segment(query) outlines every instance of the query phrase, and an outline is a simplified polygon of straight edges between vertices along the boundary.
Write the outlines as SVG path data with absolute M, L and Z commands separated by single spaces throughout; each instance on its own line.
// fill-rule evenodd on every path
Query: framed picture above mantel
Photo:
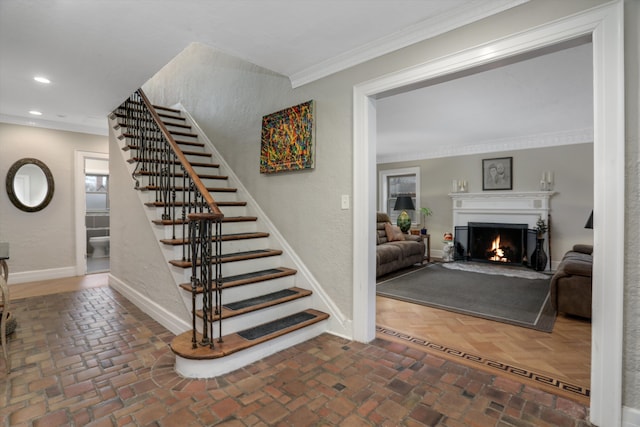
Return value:
M 512 190 L 513 164 L 513 157 L 504 157 L 500 158 L 482 159 L 482 173 L 483 191 L 492 190 Z

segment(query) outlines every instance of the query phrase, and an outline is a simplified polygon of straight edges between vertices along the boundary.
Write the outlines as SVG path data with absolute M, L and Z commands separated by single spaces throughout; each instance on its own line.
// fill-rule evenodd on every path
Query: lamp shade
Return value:
M 415 210 L 415 206 L 410 195 L 399 195 L 396 199 L 394 207 L 394 210 L 398 211 L 399 210 Z
M 584 228 L 591 229 L 593 229 L 593 211 L 591 211 L 591 213 L 586 223 Z

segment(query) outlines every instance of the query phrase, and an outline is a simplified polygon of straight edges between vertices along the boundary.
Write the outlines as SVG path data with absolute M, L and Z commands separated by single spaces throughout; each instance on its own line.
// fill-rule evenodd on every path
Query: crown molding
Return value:
M 472 144 L 463 144 L 459 145 L 445 144 L 422 151 L 418 151 L 407 153 L 400 153 L 377 157 L 376 162 L 378 164 L 439 158 L 479 154 L 540 148 L 587 143 L 593 142 L 594 128 L 584 128 L 575 130 L 526 136 L 521 137 L 490 140 Z
M 410 45 L 436 36 L 528 2 L 530 0 L 492 0 L 487 2 L 483 2 L 472 7 L 467 4 L 462 5 L 445 13 L 407 27 L 393 34 L 381 38 L 292 74 L 290 80 L 293 88 L 298 87 L 359 64 Z
M 105 127 L 100 127 L 53 121 L 49 120 L 35 119 L 9 115 L 0 114 L 0 123 L 4 123 L 53 130 L 57 130 L 88 134 L 104 136 L 108 136 L 108 124 L 105 116 Z

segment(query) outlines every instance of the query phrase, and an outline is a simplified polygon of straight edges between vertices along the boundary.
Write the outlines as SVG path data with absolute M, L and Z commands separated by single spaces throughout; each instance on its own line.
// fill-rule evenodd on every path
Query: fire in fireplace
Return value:
M 470 260 L 512 264 L 521 264 L 526 263 L 528 224 L 481 223 L 468 222 L 469 237 L 468 250 Z

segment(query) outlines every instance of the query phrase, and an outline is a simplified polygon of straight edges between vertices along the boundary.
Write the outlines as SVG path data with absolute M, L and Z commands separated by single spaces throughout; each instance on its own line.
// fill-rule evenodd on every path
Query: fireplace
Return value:
M 477 261 L 491 263 L 529 266 L 529 260 L 536 246 L 536 230 L 528 228 L 528 224 L 494 223 L 475 223 L 471 222 L 466 226 L 459 226 L 455 228 L 454 247 L 454 260 Z
M 550 199 L 555 193 L 551 191 L 530 192 L 500 191 L 478 193 L 450 193 L 453 204 L 454 251 L 454 260 L 474 260 L 498 263 L 519 264 L 527 264 L 536 246 L 536 234 L 535 230 L 537 219 L 542 218 L 549 223 L 550 213 Z M 499 227 L 500 242 L 495 241 L 499 236 L 487 229 Z M 549 253 L 548 240 L 545 235 L 544 250 Z M 478 239 L 489 239 L 489 245 L 485 242 L 477 243 Z M 471 224 L 482 225 L 472 230 Z M 492 227 L 485 227 L 488 223 Z
M 527 224 L 483 223 L 472 222 L 468 223 L 469 235 L 469 256 L 471 260 L 512 264 L 525 264 L 527 259 L 526 254 L 528 227 Z

